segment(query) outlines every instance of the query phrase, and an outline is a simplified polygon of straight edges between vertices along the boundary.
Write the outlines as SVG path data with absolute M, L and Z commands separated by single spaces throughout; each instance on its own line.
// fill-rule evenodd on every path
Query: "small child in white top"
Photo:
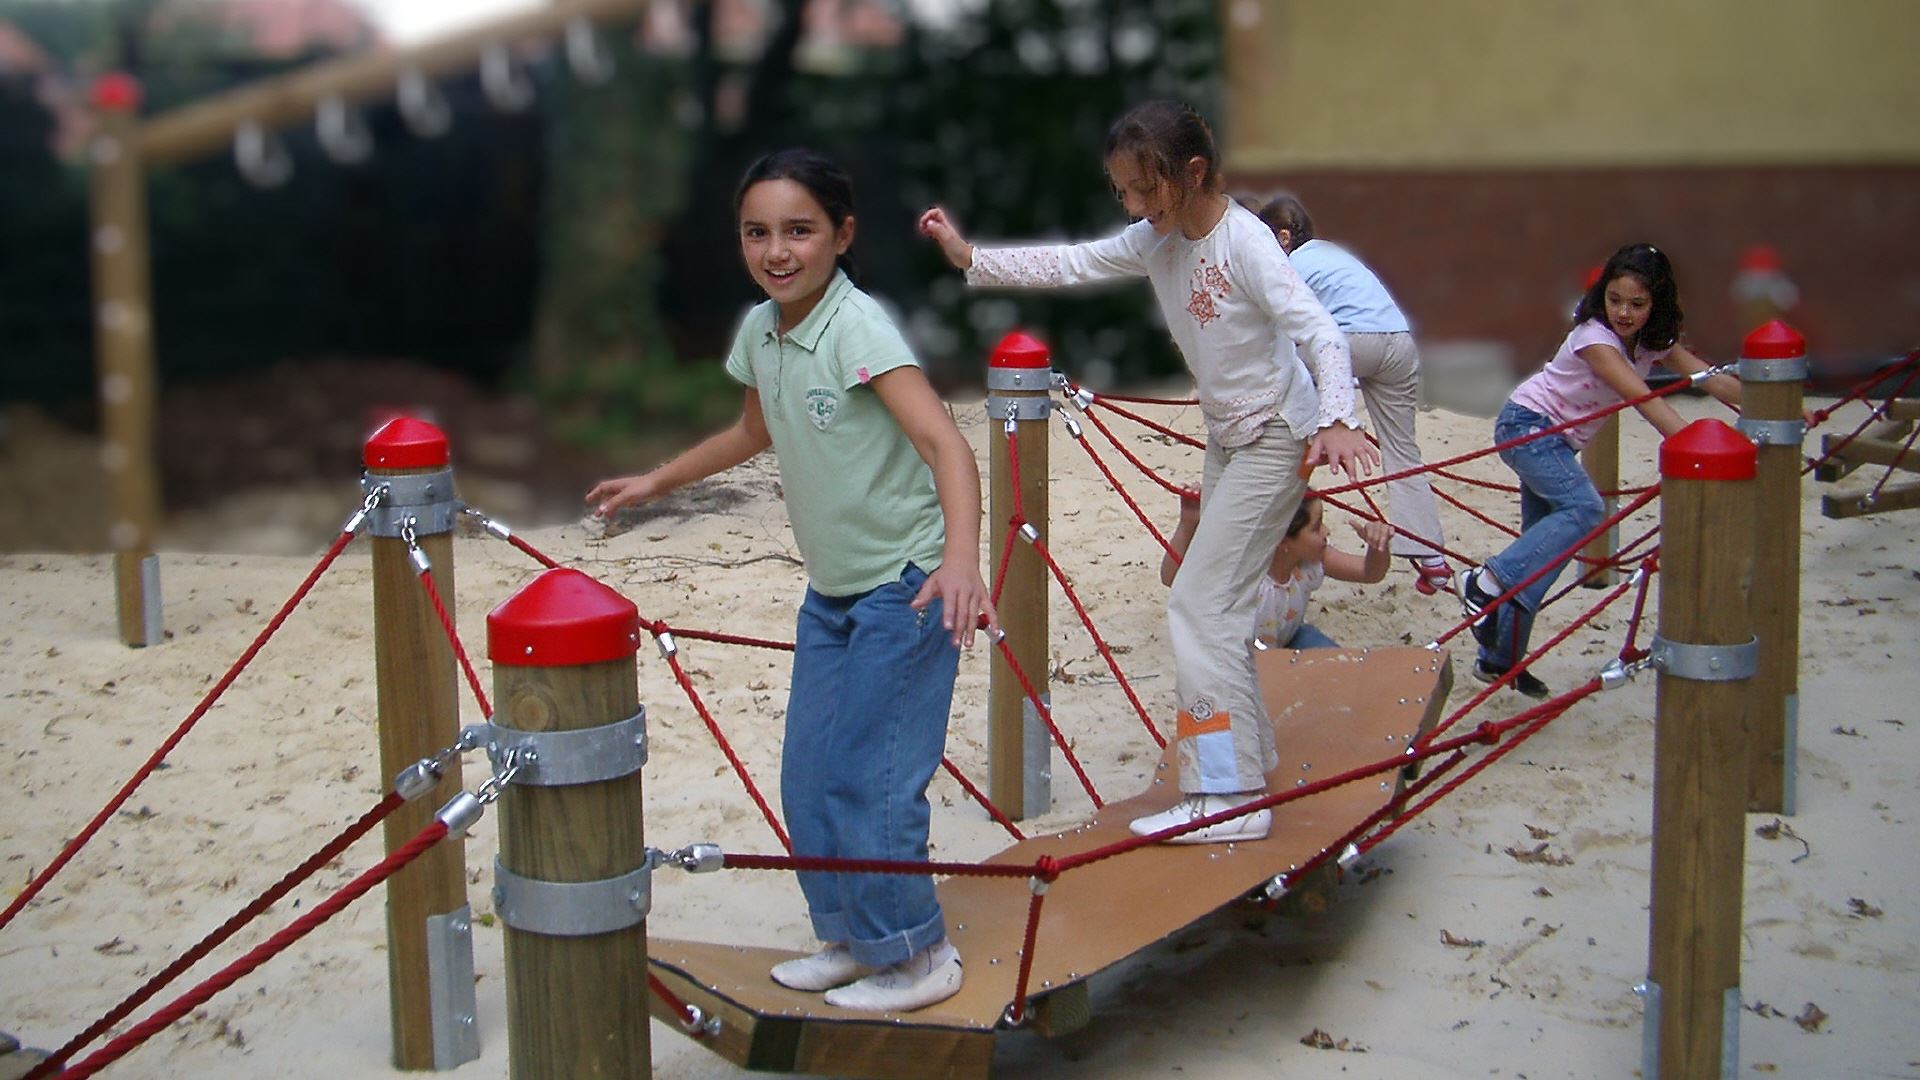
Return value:
M 1331 547 L 1323 502 L 1317 495 L 1306 495 L 1258 584 L 1253 633 L 1257 648 L 1337 648 L 1339 643 L 1305 620 L 1308 598 L 1328 578 L 1362 584 L 1378 583 L 1386 577 L 1390 563 L 1391 526 L 1379 520 L 1354 520 L 1349 522 L 1366 549 L 1362 556 Z M 1164 585 L 1173 584 L 1200 518 L 1198 497 L 1182 495 L 1178 526 L 1168 541 L 1172 550 L 1163 557 L 1159 574 Z

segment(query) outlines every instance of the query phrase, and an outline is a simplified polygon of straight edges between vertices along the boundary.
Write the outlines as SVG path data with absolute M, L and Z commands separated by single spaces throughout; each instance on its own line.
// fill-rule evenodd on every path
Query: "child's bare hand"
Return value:
M 1325 462 L 1345 472 L 1350 480 L 1357 481 L 1364 476 L 1371 476 L 1381 460 L 1378 451 L 1360 431 L 1338 424 L 1333 424 L 1319 430 L 1310 440 L 1305 458 L 1308 467 Z
M 650 473 L 601 481 L 585 495 L 586 502 L 592 506 L 594 515 L 605 519 L 625 506 L 638 505 L 656 496 L 658 492 Z
M 915 611 L 923 610 L 936 599 L 942 603 L 942 626 L 949 631 L 956 646 L 971 649 L 980 616 L 986 615 L 988 633 L 995 636 L 1000 632 L 996 613 L 983 580 L 977 569 L 970 566 L 948 562 L 928 576 L 919 592 L 909 606 Z
M 1178 526 L 1191 532 L 1198 525 L 1201 504 L 1199 492 L 1183 489 L 1179 497 L 1179 511 Z
M 1391 526 L 1384 521 L 1355 519 L 1350 521 L 1351 527 L 1370 551 L 1383 551 L 1389 547 L 1393 534 Z
M 918 220 L 918 227 L 921 232 L 936 242 L 953 267 L 964 270 L 970 268 L 972 261 L 972 245 L 967 242 L 943 208 L 936 206 L 925 211 Z

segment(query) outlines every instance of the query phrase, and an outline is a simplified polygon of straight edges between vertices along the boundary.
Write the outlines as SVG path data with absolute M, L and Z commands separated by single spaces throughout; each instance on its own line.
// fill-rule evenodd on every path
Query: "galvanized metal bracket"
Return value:
M 369 510 L 365 524 L 370 536 L 400 539 L 404 527 L 411 523 L 415 535 L 435 535 L 452 531 L 460 506 L 455 496 L 452 469 L 448 468 L 429 473 L 387 476 L 363 475 L 360 482 L 363 495 L 370 495 L 384 487 L 384 492 L 377 505 Z
M 142 624 L 145 645 L 152 646 L 161 644 L 164 639 L 164 627 L 159 563 L 157 554 L 150 553 L 141 557 L 138 567 Z
M 1660 985 L 1649 977 L 1632 988 L 1634 993 L 1643 999 L 1643 1037 L 1640 1076 L 1643 1080 L 1659 1080 L 1659 1060 L 1662 992 Z
M 430 1021 L 433 1049 L 433 1065 L 436 1070 L 451 1070 L 480 1056 L 480 1044 L 476 1023 L 476 1000 L 470 905 L 426 919 L 426 935 Z
M 509 751 L 517 751 L 513 760 L 520 766 L 513 783 L 547 787 L 570 786 L 616 779 L 638 772 L 647 760 L 646 710 L 643 705 L 633 716 L 610 724 L 583 729 L 543 732 L 529 732 L 493 724 L 485 725 L 485 749 L 497 773 L 504 765 Z
M 644 921 L 651 907 L 651 860 L 630 872 L 610 878 L 583 882 L 553 882 L 521 876 L 507 869 L 496 856 L 493 898 L 500 920 L 513 929 L 551 936 L 574 937 L 596 936 L 626 929 Z
M 1031 699 L 1022 700 L 1023 737 L 1022 788 L 1024 816 L 1031 817 L 1046 813 L 1051 809 L 1051 754 L 1053 746 L 1050 732 Z M 1051 711 L 1051 694 L 1043 692 L 1039 699 Z
M 1051 368 L 1004 368 L 990 367 L 986 374 L 986 387 L 990 390 L 1010 390 L 1049 391 L 1053 385 L 1053 372 Z
M 986 409 L 988 417 L 995 421 L 1007 420 L 1010 408 L 1015 421 L 1044 420 L 1049 416 L 1052 405 L 1052 398 L 1044 396 L 1024 397 L 1011 397 L 991 395 L 986 399 Z
M 1656 634 L 1651 642 L 1647 661 L 1650 666 L 1669 676 L 1696 681 L 1735 681 L 1750 678 L 1758 671 L 1759 645 L 1757 635 L 1744 644 L 1724 645 L 1689 644 L 1673 642 Z
M 1810 370 L 1808 358 L 1803 356 L 1795 358 L 1773 359 L 1739 359 L 1737 365 L 1737 377 L 1743 382 L 1800 382 L 1807 378 Z
M 1799 448 L 1805 437 L 1805 419 L 1765 420 L 1743 416 L 1736 419 L 1736 428 L 1740 433 L 1758 446 L 1785 446 Z
M 1739 1073 L 1739 1031 L 1742 1003 L 1740 987 L 1728 987 L 1723 993 L 1723 1006 L 1720 1069 L 1721 1080 L 1737 1080 Z
M 1783 797 L 1782 813 L 1791 816 L 1797 814 L 1797 760 L 1798 694 L 1785 695 L 1784 704 L 1784 729 L 1782 770 L 1783 776 Z

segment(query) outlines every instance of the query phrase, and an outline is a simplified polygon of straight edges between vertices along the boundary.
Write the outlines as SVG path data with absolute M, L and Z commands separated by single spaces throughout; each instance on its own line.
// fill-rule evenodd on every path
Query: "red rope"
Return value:
M 1106 643 L 1095 626 L 1091 617 L 1075 592 L 1069 580 L 1052 556 L 1045 543 L 1035 542 L 1033 546 L 1046 562 L 1089 633 L 1097 648 L 1142 722 L 1160 747 L 1165 748 L 1166 741 L 1152 721 L 1145 707 L 1140 701 Z
M 449 827 L 436 819 L 394 853 L 240 958 L 71 1068 L 58 1074 L 61 1080 L 80 1080 L 111 1064 L 285 949 L 427 851 L 447 835 Z
M 561 564 L 537 549 L 517 534 L 509 534 L 507 538 L 509 543 L 549 569 L 559 568 Z
M 1028 700 L 1046 725 L 1055 744 L 1059 746 L 1065 759 L 1096 808 L 1104 806 L 1103 801 L 1090 778 L 1081 765 L 1071 746 L 1054 721 L 1050 709 L 1041 698 L 1036 688 L 1014 655 L 1003 637 L 997 644 L 1007 664 L 1023 688 Z
M 1166 480 L 1137 456 L 1094 414 L 1089 412 L 1085 414 L 1088 420 L 1128 462 L 1149 479 L 1177 496 L 1182 494 L 1184 490 L 1181 486 Z
M 1086 414 L 1091 416 L 1091 405 L 1098 405 L 1185 445 L 1198 449 L 1204 449 L 1205 443 L 1201 440 L 1156 422 L 1130 410 L 1113 405 L 1097 397 L 1090 404 Z
M 680 1014 L 680 1024 L 684 1033 L 697 1040 L 708 1038 L 706 1030 L 699 1025 L 699 1014 L 697 1009 L 673 993 L 653 971 L 649 970 L 648 980 L 651 991 L 669 1005 L 672 1010 Z
M 1055 860 L 1050 856 L 1043 855 L 1037 861 L 1033 879 L 1014 1000 L 1011 1007 L 1010 1018 L 1016 1025 L 1025 1018 L 1030 979 L 1037 948 L 1037 933 L 1041 910 L 1049 886 L 1058 876 Z
M 324 846 L 159 972 L 27 1074 L 25 1080 L 36 1080 L 55 1071 L 81 1049 L 134 1010 L 290 892 L 295 887 L 329 863 L 406 801 L 399 793 L 391 792 Z
M 742 783 L 783 847 L 791 852 L 791 841 L 778 819 L 699 695 L 675 654 L 666 658 L 671 671 Z M 660 624 L 655 624 L 654 631 L 658 635 Z
M 14 899 L 0 915 L 0 928 L 4 928 L 89 841 L 220 698 L 279 628 L 354 537 L 352 533 L 342 532 L 291 596 L 280 608 L 242 654 L 185 719 L 88 823 Z
M 481 682 L 438 591 L 430 569 L 421 571 L 418 576 L 437 616 L 451 648 L 462 669 L 484 717 L 490 719 L 493 714 L 493 709 Z
M 1189 407 L 1199 405 L 1198 398 L 1175 399 L 1135 396 L 1103 392 L 1098 394 L 1096 398 L 1140 404 Z
M 1076 439 L 1105 478 L 1110 486 L 1121 498 L 1163 550 L 1172 553 L 1171 545 L 1165 537 L 1122 485 L 1086 439 L 1082 437 Z
M 999 863 L 965 863 L 938 861 L 891 860 L 727 852 L 723 856 L 723 865 L 728 869 L 886 874 L 907 876 L 1010 877 L 1029 877 L 1037 872 L 1037 866 Z
M 774 639 L 766 639 L 675 627 L 660 623 L 659 628 L 676 636 L 694 640 L 703 640 L 719 643 L 786 651 L 794 651 L 794 642 Z
M 1356 844 L 1359 838 L 1390 814 L 1397 813 L 1409 799 L 1466 759 L 1463 751 L 1456 751 L 1443 762 L 1403 788 L 1384 804 L 1310 859 L 1280 876 L 1285 887 L 1289 888 L 1331 861 L 1339 857 L 1349 845 Z
M 1025 839 L 1025 835 L 1007 816 L 954 765 L 950 758 L 943 756 L 942 764 L 953 778 L 978 802 L 984 807 L 992 819 L 1001 825 L 1017 841 Z

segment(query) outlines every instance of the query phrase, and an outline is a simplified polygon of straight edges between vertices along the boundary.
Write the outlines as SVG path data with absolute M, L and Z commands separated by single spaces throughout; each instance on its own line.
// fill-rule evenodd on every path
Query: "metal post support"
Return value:
M 1796 813 L 1796 782 L 1802 492 L 1803 386 L 1809 371 L 1804 338 L 1790 326 L 1776 318 L 1746 337 L 1738 367 L 1742 386 L 1740 430 L 1757 443 L 1755 577 L 1766 584 L 1753 595 L 1754 629 L 1760 640 L 1760 655 L 1749 722 L 1747 810 L 1755 812 Z
M 1620 413 L 1615 413 L 1607 418 L 1581 453 L 1581 459 L 1590 479 L 1598 491 L 1609 492 L 1619 490 L 1619 457 Z M 1587 544 L 1581 551 L 1582 556 L 1592 559 L 1611 559 L 1618 549 L 1618 524 Z M 1589 568 L 1586 564 L 1576 563 L 1576 568 L 1588 588 L 1608 588 L 1615 584 L 1618 572 L 1610 568 L 1584 578 Z M 1617 510 L 1618 496 L 1603 494 L 1603 513 L 1610 518 Z
M 1743 722 L 1756 660 L 1749 595 L 1753 579 L 1752 531 L 1756 460 L 1753 444 L 1719 420 L 1699 420 L 1662 443 L 1662 583 L 1658 633 L 1650 648 L 1650 661 L 1657 670 L 1650 945 L 1645 1058 L 1659 1067 L 1647 1079 L 1731 1076 L 1737 1067 L 1737 1030 L 1730 1030 L 1724 1003 L 1739 988 L 1746 777 Z
M 637 608 L 618 593 L 574 569 L 547 570 L 492 611 L 487 620 L 489 655 L 494 663 L 495 721 L 487 741 L 498 771 L 510 754 L 521 768 L 499 803 L 500 841 L 494 896 L 504 931 L 510 1077 L 651 1077 L 646 919 L 651 904 L 650 863 L 644 843 L 642 765 L 645 754 L 644 714 L 639 706 L 635 656 L 640 631 Z
M 159 643 L 163 635 L 158 562 L 152 548 L 161 513 L 157 474 L 154 464 L 155 400 L 148 231 L 144 167 L 139 142 L 140 85 L 127 74 L 110 74 L 97 81 L 91 94 L 99 130 L 89 146 L 90 223 L 96 368 L 102 412 L 101 464 L 106 474 L 110 503 L 108 544 L 113 552 L 119 635 L 126 645 L 138 647 Z
M 451 645 L 420 579 L 420 558 L 431 568 L 437 593 L 451 613 L 455 594 L 451 527 L 456 510 L 447 439 L 436 426 L 404 416 L 381 426 L 365 443 L 363 489 L 381 496 L 365 522 L 371 539 L 378 717 L 382 775 L 391 776 L 459 739 L 458 673 Z M 393 1064 L 400 1069 L 451 1069 L 478 1056 L 478 1037 L 472 1034 L 473 987 L 455 975 L 471 969 L 463 837 L 450 836 L 390 879 L 386 885 Z M 430 799 L 400 806 L 383 824 L 387 852 L 396 851 L 434 819 Z M 443 777 L 453 791 L 462 785 L 460 760 L 455 756 L 443 764 Z
M 1004 584 L 997 606 L 1008 649 L 1043 701 L 1048 692 L 1048 569 L 1029 541 L 1016 535 L 1009 544 L 1006 525 L 1013 515 L 1016 498 L 1006 434 L 1011 430 L 1017 450 L 1019 469 L 1018 501 L 1035 538 L 1047 536 L 1048 415 L 1052 378 L 1048 346 L 1017 330 L 999 341 L 989 358 L 987 407 L 989 423 L 991 500 L 988 530 L 995 546 L 992 561 L 996 576 L 1005 563 Z M 990 800 L 1013 820 L 1044 814 L 1050 807 L 1051 743 L 1017 675 L 997 649 L 991 662 L 988 735 Z M 1040 747 L 1029 745 L 1037 736 Z

